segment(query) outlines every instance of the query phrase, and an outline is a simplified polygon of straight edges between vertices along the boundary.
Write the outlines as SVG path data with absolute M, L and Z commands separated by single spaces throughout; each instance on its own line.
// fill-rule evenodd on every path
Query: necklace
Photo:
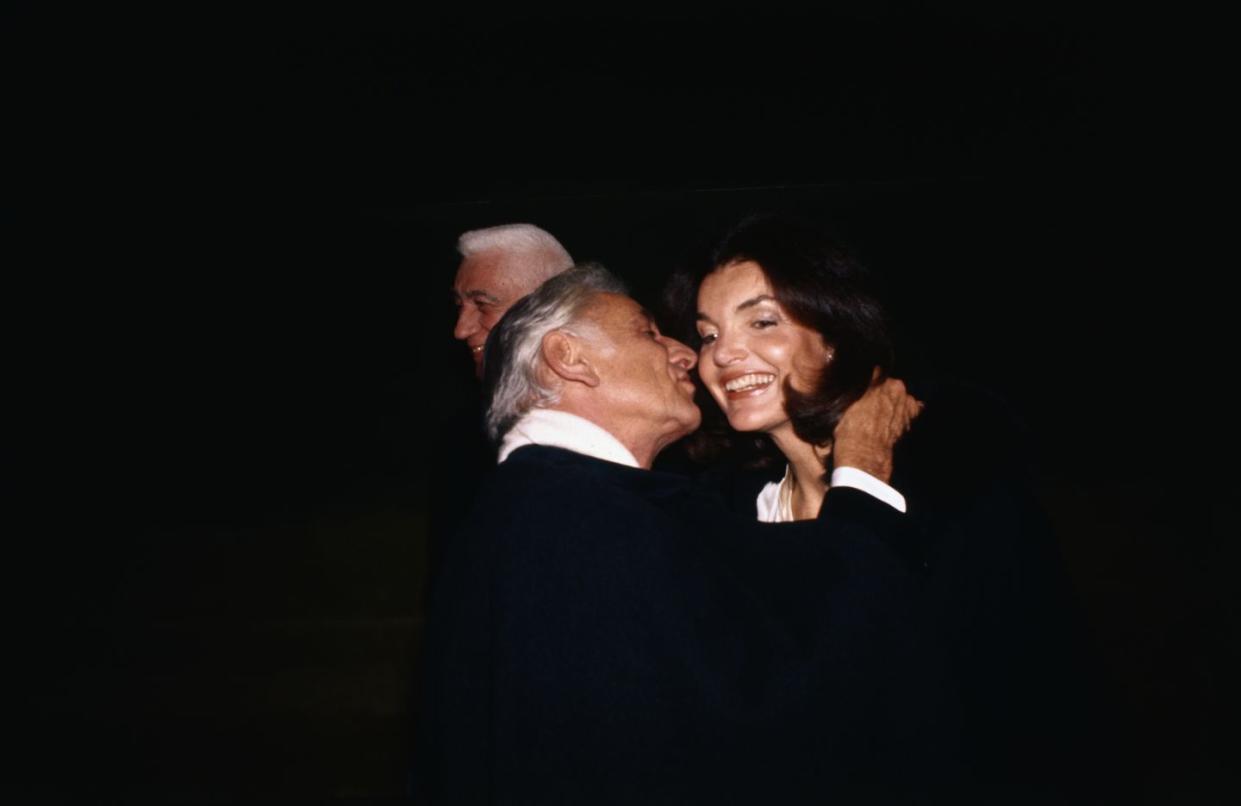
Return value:
M 794 521 L 792 507 L 792 488 L 794 483 L 792 478 L 791 467 L 786 466 L 786 473 L 780 484 L 777 501 L 777 522 L 789 522 Z

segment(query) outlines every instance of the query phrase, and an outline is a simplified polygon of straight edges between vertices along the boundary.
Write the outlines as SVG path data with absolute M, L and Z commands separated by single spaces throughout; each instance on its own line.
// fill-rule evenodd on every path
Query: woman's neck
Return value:
M 816 518 L 828 488 L 825 478 L 825 457 L 830 454 L 830 446 L 817 447 L 796 437 L 791 427 L 770 433 L 772 440 L 788 461 L 790 470 L 789 481 L 792 485 L 791 506 L 794 520 L 807 520 Z

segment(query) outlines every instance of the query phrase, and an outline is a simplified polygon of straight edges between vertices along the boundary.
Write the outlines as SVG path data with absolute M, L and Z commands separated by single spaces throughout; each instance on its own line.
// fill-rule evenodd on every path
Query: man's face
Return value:
M 488 334 L 504 314 L 514 303 L 537 288 L 533 273 L 512 255 L 500 250 L 491 250 L 464 259 L 458 269 L 453 288 L 453 299 L 459 310 L 453 337 L 464 342 L 471 352 L 477 374 L 481 374 L 484 347 Z
M 585 333 L 609 417 L 641 434 L 657 436 L 656 443 L 659 449 L 698 428 L 702 416 L 693 399 L 695 387 L 689 375 L 698 358 L 689 347 L 660 333 L 651 315 L 630 297 L 603 292 L 594 299 L 583 314 L 582 319 L 598 328 L 600 337 Z

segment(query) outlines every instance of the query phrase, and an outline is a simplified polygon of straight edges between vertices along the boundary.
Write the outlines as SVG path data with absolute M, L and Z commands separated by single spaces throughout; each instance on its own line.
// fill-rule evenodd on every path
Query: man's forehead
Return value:
M 455 277 L 454 288 L 460 292 L 473 289 L 494 290 L 524 285 L 529 283 L 532 273 L 523 256 L 502 250 L 491 250 L 469 256 L 460 263 Z
M 484 290 L 495 286 L 505 275 L 503 261 L 497 259 L 490 253 L 476 255 L 466 258 L 460 263 L 454 279 L 454 288 L 462 293 L 472 290 L 480 289 Z
M 619 323 L 647 323 L 652 321 L 650 314 L 635 300 L 625 295 L 608 292 L 598 293 L 590 305 L 591 313 L 599 318 Z

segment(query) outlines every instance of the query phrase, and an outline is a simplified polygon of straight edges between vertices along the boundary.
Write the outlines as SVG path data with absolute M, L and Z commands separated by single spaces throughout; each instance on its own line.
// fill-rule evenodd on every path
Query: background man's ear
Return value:
M 564 381 L 581 383 L 590 387 L 596 387 L 600 381 L 580 338 L 574 335 L 561 330 L 554 330 L 544 336 L 541 346 L 541 351 L 546 367 L 553 373 Z

